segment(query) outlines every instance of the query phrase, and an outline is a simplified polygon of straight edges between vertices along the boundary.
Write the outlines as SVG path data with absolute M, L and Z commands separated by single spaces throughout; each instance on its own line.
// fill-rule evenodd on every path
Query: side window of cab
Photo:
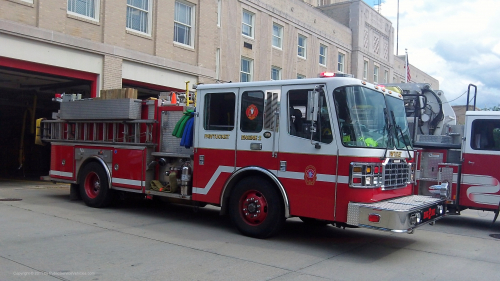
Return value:
M 240 128 L 242 132 L 254 133 L 258 133 L 262 131 L 263 127 L 264 103 L 264 93 L 261 91 L 247 91 L 243 93 L 241 99 L 241 114 L 240 112 L 241 119 L 240 124 Z
M 472 122 L 471 141 L 470 145 L 472 149 L 477 150 L 483 150 L 500 151 L 500 120 L 490 119 L 479 119 Z
M 231 92 L 232 93 L 210 93 L 205 95 L 204 120 L 204 130 L 227 131 L 231 131 L 234 129 L 235 117 L 235 94 Z
M 312 124 L 311 121 L 306 120 L 307 112 L 308 93 L 314 89 L 301 89 L 299 90 L 291 90 L 287 93 L 288 111 L 288 133 L 293 136 L 306 139 L 311 139 L 311 129 Z M 324 94 L 320 94 L 319 101 L 319 108 L 316 125 L 316 132 L 312 134 L 312 139 L 315 141 L 325 143 L 332 143 L 333 137 L 330 121 L 328 105 Z

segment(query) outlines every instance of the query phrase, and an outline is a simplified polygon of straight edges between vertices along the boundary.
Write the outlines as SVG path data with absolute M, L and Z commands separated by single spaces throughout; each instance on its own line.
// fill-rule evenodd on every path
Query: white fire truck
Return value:
M 495 212 L 493 224 L 498 217 L 500 206 L 500 170 L 496 164 L 500 162 L 500 112 L 490 111 L 466 111 L 465 120 L 465 125 L 457 125 L 455 112 L 447 101 L 444 92 L 432 90 L 428 84 L 422 83 L 402 83 L 400 84 L 387 84 L 386 87 L 402 94 L 405 101 L 406 111 L 416 149 L 416 183 L 414 193 L 425 195 L 440 194 L 447 199 L 447 209 L 449 214 L 457 214 L 466 209 L 474 209 Z M 476 104 L 477 86 L 469 84 L 467 99 L 473 94 L 474 103 L 473 110 Z M 475 93 L 470 93 L 473 88 Z M 465 110 L 469 109 L 468 103 Z
M 323 78 L 201 85 L 197 87 L 196 108 L 177 104 L 162 99 L 144 100 L 125 99 L 105 100 L 81 100 L 62 102 L 58 119 L 41 121 L 41 138 L 52 145 L 50 181 L 71 183 L 73 191 L 77 190 L 86 204 L 92 207 L 103 207 L 109 204 L 113 194 L 120 191 L 139 193 L 146 197 L 161 197 L 200 206 L 207 204 L 220 206 L 222 214 L 228 214 L 239 231 L 245 235 L 262 238 L 275 234 L 282 226 L 286 218 L 298 217 L 307 223 L 333 224 L 338 227 L 362 227 L 393 232 L 412 233 L 415 228 L 428 223 L 432 224 L 445 214 L 445 201 L 428 196 L 412 195 L 412 165 L 413 153 L 402 96 L 354 78 L 334 77 Z

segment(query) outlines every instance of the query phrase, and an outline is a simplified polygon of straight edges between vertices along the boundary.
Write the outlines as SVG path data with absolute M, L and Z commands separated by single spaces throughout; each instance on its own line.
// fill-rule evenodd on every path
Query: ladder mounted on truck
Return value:
M 153 135 L 154 126 L 157 122 L 154 117 L 155 101 L 151 100 L 144 101 L 130 98 L 123 98 L 119 99 L 105 99 L 72 100 L 61 102 L 60 111 L 56 115 L 56 120 L 41 120 L 37 122 L 37 136 L 41 141 L 50 142 L 66 142 L 81 143 L 104 144 L 119 144 L 149 146 L 155 146 Z
M 147 145 L 154 146 L 153 139 L 153 126 L 157 120 L 77 120 L 73 121 L 65 120 L 43 120 L 41 123 L 41 140 L 47 142 L 73 142 L 99 144 L 116 144 L 139 145 Z

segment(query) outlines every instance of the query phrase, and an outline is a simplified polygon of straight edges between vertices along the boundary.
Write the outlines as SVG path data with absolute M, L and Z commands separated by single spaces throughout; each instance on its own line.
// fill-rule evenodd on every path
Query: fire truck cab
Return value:
M 418 152 L 421 164 L 419 186 L 419 194 L 429 194 L 433 192 L 442 192 L 446 195 L 449 212 L 457 214 L 466 209 L 474 209 L 495 212 L 493 224 L 498 216 L 500 208 L 500 172 L 496 164 L 500 159 L 500 112 L 484 111 L 467 111 L 465 118 L 464 136 L 461 140 L 462 144 L 460 149 L 427 148 Z
M 76 101 L 67 103 L 79 104 L 71 110 L 61 107 L 61 114 L 72 112 L 59 120 L 43 121 L 42 140 L 52 142 L 52 160 L 50 180 L 71 182 L 88 205 L 95 207 L 106 206 L 113 191 L 126 191 L 174 199 L 201 205 L 210 204 L 221 207 L 221 214 L 228 214 L 240 232 L 249 236 L 263 238 L 276 234 L 288 217 L 300 217 L 305 223 L 331 223 L 339 227 L 364 227 L 386 231 L 412 233 L 416 227 L 435 221 L 445 215 L 444 199 L 412 194 L 413 172 L 413 151 L 402 96 L 354 78 L 334 77 L 306 79 L 197 85 L 196 108 L 170 104 L 162 100 L 139 101 L 141 112 L 126 120 L 116 120 L 113 113 L 98 118 L 82 109 L 85 102 L 91 106 L 97 101 Z M 189 117 L 182 141 L 172 135 Z
M 429 84 L 423 83 L 399 83 L 397 84 L 386 84 L 385 87 L 401 94 L 405 101 L 406 113 L 412 134 L 413 143 L 416 150 L 414 194 L 429 195 L 439 195 L 447 199 L 447 208 L 448 214 L 457 214 L 466 209 L 474 209 L 495 212 L 493 224 L 498 217 L 500 210 L 500 173 L 494 163 L 500 160 L 500 112 L 496 111 L 469 111 L 469 101 L 466 106 L 465 125 L 456 125 L 457 118 L 443 91 L 431 89 Z M 471 95 L 474 102 L 472 110 L 476 109 L 477 86 L 469 84 L 467 92 L 467 102 Z

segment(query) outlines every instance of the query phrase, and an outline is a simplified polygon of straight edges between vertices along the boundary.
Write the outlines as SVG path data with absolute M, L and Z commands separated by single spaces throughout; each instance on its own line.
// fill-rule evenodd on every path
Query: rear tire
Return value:
M 284 205 L 282 201 L 281 196 L 277 188 L 264 179 L 259 177 L 245 178 L 238 182 L 231 194 L 229 201 L 229 208 L 231 221 L 243 235 L 258 238 L 266 238 L 275 235 L 282 227 L 285 221 L 284 209 Z
M 110 204 L 112 197 L 112 191 L 109 187 L 109 180 L 106 172 L 102 165 L 96 162 L 90 162 L 83 167 L 80 174 L 79 180 L 80 190 L 80 194 L 82 199 L 88 207 L 100 208 L 108 206 Z

